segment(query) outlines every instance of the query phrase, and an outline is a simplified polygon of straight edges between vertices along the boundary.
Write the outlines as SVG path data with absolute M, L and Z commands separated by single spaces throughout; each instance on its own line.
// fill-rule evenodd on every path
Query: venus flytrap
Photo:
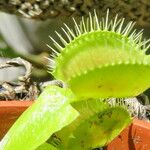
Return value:
M 56 147 L 60 150 L 70 150 L 68 149 L 77 150 L 90 150 L 102 146 L 106 145 L 116 137 L 131 121 L 131 119 L 127 111 L 121 107 L 111 107 L 105 102 L 101 100 L 93 99 L 89 99 L 89 100 L 77 102 L 72 104 L 72 105 L 80 114 L 80 116 L 69 125 L 65 127 L 61 130 L 57 132 L 53 135 L 49 141 L 50 144 Z
M 118 106 L 111 106 L 103 99 L 108 98 L 122 98 L 136 96 L 146 90 L 150 85 L 150 61 L 149 56 L 145 54 L 149 46 L 149 40 L 145 41 L 142 41 L 142 31 L 137 33 L 135 29 L 132 33 L 134 22 L 129 22 L 124 29 L 124 18 L 119 20 L 117 15 L 113 20 L 109 20 L 109 11 L 107 11 L 106 19 L 99 20 L 95 11 L 94 12 L 94 16 L 89 12 L 89 17 L 83 18 L 79 24 L 73 19 L 75 29 L 71 30 L 65 23 L 62 29 L 68 41 L 63 36 L 56 32 L 62 43 L 62 44 L 57 43 L 55 39 L 51 38 L 56 49 L 49 46 L 53 52 L 53 53 L 49 59 L 50 65 L 50 71 L 54 76 L 55 78 L 67 83 L 68 87 L 66 88 L 59 88 L 55 86 L 50 86 L 45 89 L 35 104 L 25 112 L 23 114 L 16 122 L 6 135 L 0 144 L 0 148 L 4 150 L 9 150 L 13 147 L 17 150 L 32 150 L 38 148 L 40 145 L 47 149 L 70 150 L 68 149 L 79 150 L 87 150 L 96 148 L 107 144 L 121 132 L 131 121 L 131 117 L 125 108 Z M 48 143 L 50 144 L 48 147 L 47 143 L 43 144 L 50 136 Z
M 117 15 L 114 20 L 109 20 L 109 11 L 107 11 L 106 18 L 101 21 L 98 18 L 95 11 L 93 18 L 90 13 L 89 16 L 86 20 L 83 18 L 79 26 L 73 18 L 75 26 L 75 31 L 71 30 L 65 23 L 63 30 L 68 38 L 69 42 L 65 41 L 65 39 L 59 34 L 60 39 L 64 45 L 63 47 L 53 39 L 51 38 L 57 50 L 53 49 L 54 55 L 50 62 L 54 62 L 50 66 L 53 75 L 58 79 L 60 79 L 68 83 L 69 86 L 76 95 L 83 98 L 97 98 L 101 97 L 105 98 L 112 97 L 131 97 L 136 96 L 141 93 L 149 87 L 150 83 L 150 61 L 149 56 L 145 54 L 150 45 L 147 44 L 150 40 L 142 41 L 142 30 L 137 33 L 135 29 L 132 34 L 132 29 L 135 23 L 131 21 L 127 24 L 125 28 L 123 29 L 124 18 L 119 20 Z

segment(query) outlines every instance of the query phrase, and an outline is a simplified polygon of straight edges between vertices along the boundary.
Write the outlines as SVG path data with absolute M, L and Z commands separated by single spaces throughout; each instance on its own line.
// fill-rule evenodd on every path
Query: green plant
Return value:
M 90 13 L 85 22 L 83 17 L 79 26 L 74 19 L 75 27 L 75 31 L 71 30 L 65 23 L 66 30 L 62 28 L 62 29 L 68 38 L 69 42 L 65 41 L 59 33 L 57 33 L 61 41 L 65 44 L 64 48 L 59 45 L 52 37 L 54 44 L 60 52 L 52 48 L 54 54 L 54 58 L 50 58 L 50 66 L 52 70 L 52 73 L 56 79 L 60 79 L 67 83 L 68 87 L 62 88 L 55 86 L 47 86 L 34 104 L 26 111 L 21 116 L 1 141 L 0 148 L 4 150 L 11 150 L 12 146 L 16 150 L 49 149 L 70 150 L 68 149 L 79 150 L 86 150 L 95 148 L 106 145 L 120 133 L 125 127 L 131 123 L 131 118 L 127 110 L 123 107 L 116 106 L 112 107 L 107 103 L 107 98 L 114 97 L 118 98 L 135 96 L 139 94 L 149 87 L 150 81 L 150 66 L 149 57 L 145 53 L 149 46 L 146 46 L 147 41 L 142 42 L 142 32 L 136 33 L 135 29 L 130 35 L 131 30 L 135 23 L 129 22 L 126 27 L 122 30 L 124 19 L 117 20 L 117 15 L 114 20 L 109 21 L 108 12 L 106 18 L 101 20 L 100 22 L 95 12 L 94 18 Z
M 99 23 L 96 13 L 94 17 L 90 16 L 86 21 L 82 20 L 79 26 L 74 19 L 76 33 L 72 32 L 65 24 L 68 33 L 67 36 L 71 41 L 69 44 L 65 42 L 65 47 L 63 48 L 56 42 L 52 39 L 55 45 L 61 53 L 59 54 L 57 51 L 53 50 L 57 56 L 56 57 L 54 62 L 55 64 L 52 69 L 52 74 L 58 79 L 60 79 L 68 83 L 69 86 L 75 94 L 81 97 L 89 98 L 93 98 L 124 97 L 130 97 L 135 96 L 141 93 L 149 87 L 150 83 L 150 77 L 149 79 L 150 71 L 150 56 L 145 54 L 149 46 L 145 46 L 150 40 L 142 41 L 142 30 L 136 34 L 136 29 L 130 34 L 131 31 L 135 23 L 129 22 L 123 30 L 122 28 L 124 19 L 117 20 L 117 15 L 114 21 L 108 19 L 108 12 L 107 17 L 100 22 Z M 64 39 L 61 38 L 63 42 L 64 44 Z M 53 62 L 53 58 L 51 61 Z

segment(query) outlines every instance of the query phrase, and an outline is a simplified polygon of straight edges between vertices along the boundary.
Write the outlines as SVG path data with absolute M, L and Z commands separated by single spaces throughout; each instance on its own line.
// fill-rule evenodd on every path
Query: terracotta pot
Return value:
M 8 130 L 20 115 L 34 102 L 32 101 L 0 101 L 0 141 L 4 135 L 5 135 Z
M 135 119 L 134 119 L 132 124 L 127 128 L 117 137 L 107 146 L 106 150 L 150 150 L 150 123 L 143 121 Z

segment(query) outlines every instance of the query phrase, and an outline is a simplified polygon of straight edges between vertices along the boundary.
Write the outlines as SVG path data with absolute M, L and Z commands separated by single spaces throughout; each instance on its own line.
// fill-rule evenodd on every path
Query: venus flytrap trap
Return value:
M 145 90 L 150 86 L 150 57 L 145 54 L 149 47 L 148 43 L 150 40 L 142 41 L 142 30 L 137 33 L 135 29 L 132 33 L 131 31 L 135 23 L 131 21 L 126 26 L 123 30 L 124 19 L 120 19 L 116 16 L 114 20 L 109 20 L 109 11 L 107 11 L 106 18 L 101 21 L 98 18 L 95 11 L 93 18 L 90 12 L 89 17 L 85 20 L 83 17 L 79 26 L 73 18 L 75 26 L 75 32 L 69 28 L 66 24 L 64 24 L 65 28 L 62 28 L 64 32 L 68 38 L 69 42 L 65 41 L 65 39 L 59 34 L 60 39 L 64 45 L 64 48 L 52 38 L 51 38 L 54 43 L 56 50 L 52 48 L 55 56 L 49 61 L 53 63 L 50 66 L 52 70 L 52 74 L 58 79 L 60 79 L 68 83 L 69 86 L 75 94 L 84 99 L 88 98 L 92 98 L 125 97 L 131 97 L 136 96 L 141 93 Z
M 55 86 L 50 86 L 46 87 L 38 99 L 16 122 L 3 139 L 0 144 L 0 148 L 4 150 L 12 150 L 12 146 L 16 150 L 50 149 L 67 150 L 87 150 L 96 148 L 108 144 L 113 139 L 131 122 L 131 118 L 128 112 L 125 108 L 118 106 L 110 106 L 105 100 L 105 98 L 121 98 L 137 96 L 149 87 L 150 83 L 150 61 L 149 56 L 145 54 L 149 46 L 148 44 L 149 40 L 142 41 L 142 31 L 137 33 L 136 30 L 132 31 L 134 24 L 135 23 L 129 22 L 124 29 L 124 19 L 118 19 L 117 15 L 114 20 L 109 20 L 109 11 L 107 11 L 106 19 L 99 20 L 95 11 L 93 16 L 90 12 L 88 17 L 84 19 L 83 17 L 79 25 L 73 18 L 75 28 L 71 29 L 65 24 L 62 30 L 66 36 L 67 40 L 57 32 L 56 33 L 62 42 L 62 44 L 58 43 L 51 37 L 56 49 L 49 46 L 53 52 L 52 56 L 49 59 L 51 72 L 55 78 L 61 80 L 66 83 L 68 87 L 64 88 L 60 88 Z
M 72 105 L 80 114 L 80 116 L 69 125 L 65 127 L 61 130 L 55 133 L 48 142 L 52 145 L 56 147 L 60 150 L 70 150 L 68 149 L 77 150 L 90 150 L 102 146 L 106 145 L 118 135 L 131 121 L 131 119 L 127 111 L 121 107 L 110 107 L 106 102 L 95 99 L 89 99 L 89 100 L 77 102 L 73 103 Z

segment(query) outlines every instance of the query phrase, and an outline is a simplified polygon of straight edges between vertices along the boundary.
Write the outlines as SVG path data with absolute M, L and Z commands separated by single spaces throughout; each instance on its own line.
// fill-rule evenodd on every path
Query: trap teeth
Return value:
M 110 66 L 108 63 L 103 66 L 106 67 Z M 101 68 L 101 66 L 97 67 L 100 68 Z
M 119 61 L 118 62 L 119 65 L 123 63 L 122 62 L 121 60 Z
M 132 59 L 131 60 L 127 62 L 130 62 L 127 64 L 131 63 L 129 64 L 137 64 L 138 62 L 136 60 Z
M 129 63 L 130 65 L 130 61 L 125 61 L 124 64 L 128 65 Z
M 86 69 L 83 73 L 83 74 L 87 74 L 88 71 Z
M 110 66 L 113 66 L 117 64 L 114 62 L 110 64 L 112 65 Z

